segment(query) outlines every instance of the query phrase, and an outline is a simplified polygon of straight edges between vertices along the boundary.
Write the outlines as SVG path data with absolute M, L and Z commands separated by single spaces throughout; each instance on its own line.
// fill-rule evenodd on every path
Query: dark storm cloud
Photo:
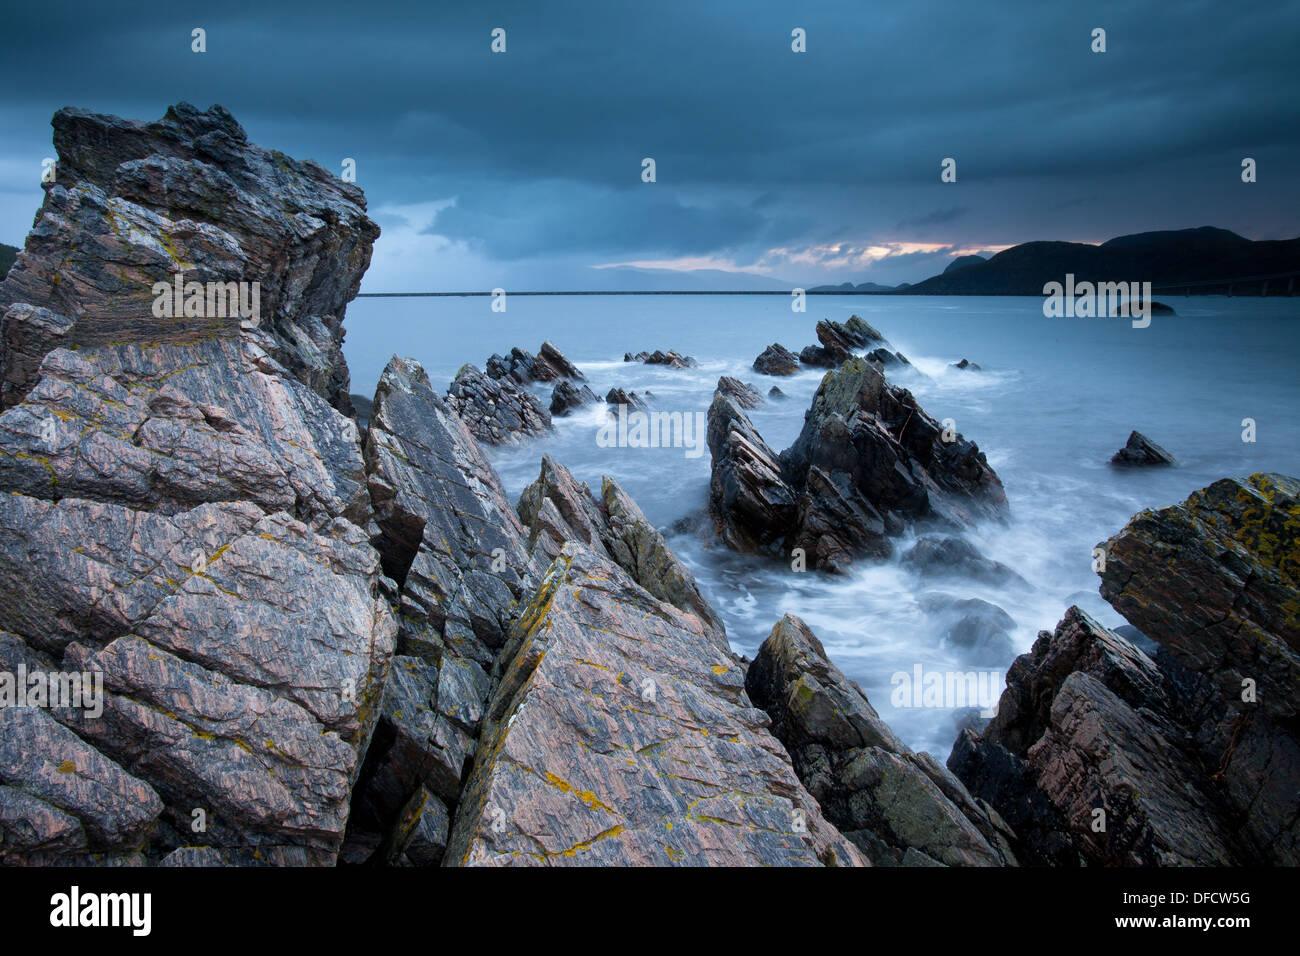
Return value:
M 432 229 L 504 259 L 578 249 L 598 260 L 638 254 L 691 255 L 824 241 L 840 232 L 858 239 L 1005 243 L 1028 238 L 1102 238 L 1120 232 L 1180 225 L 1190 203 L 1198 219 L 1257 233 L 1294 233 L 1300 108 L 1294 64 L 1300 4 L 1031 2 L 822 4 L 713 1 L 706 3 L 413 3 L 141 4 L 63 3 L 56 17 L 36 3 L 6 10 L 0 108 L 6 130 L 5 175 L 48 153 L 48 116 L 66 103 L 149 119 L 177 100 L 228 106 L 257 141 L 337 167 L 343 156 L 357 158 L 359 180 L 376 206 L 456 198 Z M 1260 186 L 1246 204 L 1229 168 L 1245 154 L 1261 159 Z M 1063 198 L 1098 195 L 1083 219 L 1059 208 Z M 939 159 L 957 158 L 958 185 L 939 186 Z M 640 184 L 640 163 L 648 155 L 658 162 L 658 184 Z M 1089 33 L 1096 25 L 1108 29 L 1106 54 L 1091 54 Z M 507 29 L 508 53 L 489 53 L 491 28 Z M 207 54 L 190 53 L 190 29 L 207 29 Z M 807 29 L 808 53 L 790 52 L 790 30 Z

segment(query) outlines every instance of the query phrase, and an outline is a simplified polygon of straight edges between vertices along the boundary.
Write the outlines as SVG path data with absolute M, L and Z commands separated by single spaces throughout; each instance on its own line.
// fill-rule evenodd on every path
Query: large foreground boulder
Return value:
M 203 112 L 184 102 L 170 108 L 159 122 L 141 123 L 71 108 L 59 110 L 52 121 L 58 158 L 54 180 L 43 184 L 45 200 L 23 250 L 0 286 L 0 313 L 7 313 L 0 336 L 6 342 L 4 405 L 14 404 L 33 383 L 32 372 L 53 343 L 80 347 L 117 342 L 186 342 L 207 336 L 238 336 L 242 324 L 278 363 L 342 411 L 349 412 L 347 367 L 341 351 L 345 305 L 356 293 L 380 230 L 366 215 L 363 192 L 311 161 L 300 161 L 250 143 L 242 127 L 220 105 Z M 259 283 L 257 327 L 244 316 L 208 314 L 207 283 Z M 178 273 L 184 283 L 202 283 L 203 309 L 190 309 L 190 288 L 183 286 L 186 312 L 161 318 L 154 309 L 156 282 L 171 284 Z
M 474 766 L 463 793 L 447 852 L 450 861 L 467 865 L 809 865 L 862 863 L 858 851 L 824 820 L 816 802 L 799 783 L 781 746 L 766 729 L 768 717 L 749 703 L 740 666 L 704 633 L 699 620 L 651 596 L 618 565 L 572 541 L 561 550 L 513 631 L 501 660 Z

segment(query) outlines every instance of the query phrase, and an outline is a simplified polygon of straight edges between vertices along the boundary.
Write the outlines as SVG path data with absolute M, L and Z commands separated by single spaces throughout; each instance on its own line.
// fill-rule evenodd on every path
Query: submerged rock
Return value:
M 763 374 L 778 376 L 787 376 L 792 375 L 799 371 L 799 358 L 779 343 L 774 343 L 766 348 L 753 362 L 754 370 Z
M 1177 463 L 1172 455 L 1138 431 L 1132 431 L 1124 447 L 1117 451 L 1111 459 L 1112 463 L 1123 465 L 1171 465 Z
M 964 358 L 958 362 L 952 363 L 950 367 L 962 370 L 981 371 L 981 366 Z
M 1029 583 L 1008 566 L 983 556 L 968 540 L 953 536 L 927 536 L 922 538 L 900 558 L 900 565 L 925 579 L 952 577 L 967 578 L 997 587 L 1012 585 L 1027 588 Z
M 859 687 L 843 675 L 828 658 L 820 642 L 803 621 L 787 613 L 774 627 L 747 671 L 746 689 L 752 701 L 772 716 L 772 731 L 790 752 L 796 773 L 819 803 L 824 814 L 877 865 L 911 865 L 907 854 L 918 851 L 935 864 L 997 866 L 1016 863 L 1008 840 L 1014 836 L 995 811 L 978 803 L 955 777 L 926 754 L 913 754 L 880 718 Z
M 807 346 L 799 353 L 799 359 L 802 364 L 822 368 L 836 368 L 842 360 L 837 358 L 835 353 L 821 346 Z

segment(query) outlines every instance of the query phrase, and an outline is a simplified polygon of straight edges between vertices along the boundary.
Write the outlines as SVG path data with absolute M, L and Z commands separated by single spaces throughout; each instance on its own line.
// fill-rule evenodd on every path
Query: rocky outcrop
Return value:
M 54 344 L 82 347 L 121 342 L 189 342 L 208 337 L 235 337 L 254 322 L 227 309 L 219 316 L 212 305 L 164 318 L 154 313 L 155 283 L 172 283 L 176 272 L 191 283 L 238 283 L 259 283 L 258 316 L 250 333 L 276 362 L 346 414 L 348 374 L 341 350 L 345 304 L 356 294 L 380 229 L 366 216 L 363 192 L 314 163 L 300 161 L 249 143 L 245 132 L 228 112 L 217 105 L 206 111 L 178 103 L 159 122 L 141 123 L 70 108 L 57 111 L 52 122 L 58 156 L 56 181 L 44 184 L 45 200 L 22 253 L 0 287 L 0 311 L 6 315 L 0 335 L 6 345 L 4 405 L 20 399 L 41 356 Z M 12 312 L 18 303 L 47 312 Z
M 995 810 L 972 797 L 955 777 L 927 754 L 916 754 L 906 747 L 880 718 L 859 687 L 845 677 L 828 658 L 820 642 L 803 621 L 787 613 L 773 628 L 748 670 L 745 686 L 752 701 L 772 717 L 772 731 L 790 752 L 796 773 L 819 803 L 824 814 L 877 865 L 947 865 L 998 866 L 1016 863 L 1010 844 L 1014 835 Z
M 962 358 L 959 362 L 951 363 L 951 367 L 961 370 L 980 371 L 982 367 L 976 363 L 972 362 L 965 358 Z
M 1159 646 L 1153 657 L 1072 607 L 1054 633 L 1042 632 L 1032 651 L 1014 662 L 996 715 L 981 735 L 964 730 L 948 763 L 973 793 L 991 802 L 1016 831 L 1020 857 L 1038 863 L 1105 865 L 1295 865 L 1300 859 L 1300 752 L 1294 723 L 1296 626 L 1290 611 L 1300 600 L 1295 563 L 1299 481 L 1276 475 L 1253 475 L 1249 480 L 1224 479 L 1171 508 L 1141 513 L 1107 545 L 1101 593 Z
M 716 392 L 730 397 L 740 407 L 746 409 L 752 409 L 762 404 L 763 399 L 761 394 L 752 385 L 744 383 L 730 376 L 721 376 L 716 387 Z
M 643 410 L 649 407 L 644 397 L 634 391 L 629 392 L 620 387 L 612 387 L 605 397 L 605 402 L 612 406 L 609 410 L 610 414 L 614 414 L 619 406 L 625 406 L 630 410 Z M 647 397 L 650 392 L 646 392 Z
M 716 644 L 726 649 L 725 627 L 717 613 L 700 592 L 693 575 L 669 548 L 662 535 L 648 520 L 639 507 L 610 476 L 602 477 L 601 498 L 596 499 L 585 483 L 578 483 L 564 466 L 543 455 L 539 478 L 522 492 L 517 508 L 521 519 L 529 527 L 529 548 L 549 562 L 556 558 L 566 541 L 579 541 L 601 556 L 617 563 L 656 598 L 697 617 Z
M 0 417 L 0 601 L 0 668 L 95 675 L 103 684 L 101 707 L 69 706 L 3 716 L 22 748 L 2 759 L 0 816 L 21 805 L 37 826 L 3 826 L 5 859 L 25 862 L 184 861 L 315 864 L 334 863 L 344 835 L 351 793 L 371 736 L 397 630 L 377 555 L 366 538 L 372 514 L 356 424 L 347 416 L 347 370 L 341 354 L 343 308 L 356 290 L 378 230 L 365 216 L 363 195 L 324 170 L 251 145 L 229 113 L 180 105 L 158 123 L 140 124 L 70 109 L 54 116 L 59 171 L 21 257 L 1 287 L 6 410 Z M 258 312 L 217 315 L 198 292 L 189 311 L 161 317 L 154 311 L 153 283 L 170 284 L 178 271 L 190 282 L 259 282 Z
M 774 343 L 766 348 L 753 362 L 754 370 L 763 374 L 778 376 L 787 376 L 792 375 L 799 371 L 799 358 L 779 343 Z
M 553 417 L 565 417 L 577 408 L 602 401 L 587 385 L 576 386 L 567 380 L 562 380 L 554 386 L 549 410 Z
M 821 346 L 807 346 L 799 353 L 799 359 L 802 364 L 820 368 L 836 368 L 842 360 L 833 352 Z
M 485 366 L 488 376 L 495 379 L 508 379 L 517 385 L 526 385 L 532 382 L 545 382 L 562 381 L 585 382 L 587 377 L 550 342 L 545 341 L 536 356 L 523 349 L 513 348 L 509 356 L 492 355 Z
M 713 462 L 709 512 L 724 540 L 741 550 L 780 551 L 802 548 L 810 566 L 840 572 L 862 556 L 886 556 L 893 550 L 889 539 L 911 524 L 959 527 L 1005 514 L 1006 499 L 1000 482 L 976 445 L 945 429 L 921 409 L 908 391 L 887 384 L 878 366 L 862 358 L 852 358 L 822 380 L 798 440 L 778 457 L 762 441 L 742 410 L 727 396 L 717 395 L 709 411 L 709 441 Z
M 1115 465 L 1172 465 L 1177 463 L 1171 454 L 1138 431 L 1132 431 L 1124 447 L 1117 451 L 1110 461 Z
M 699 619 L 651 596 L 618 565 L 576 541 L 563 547 L 518 621 L 503 652 L 474 765 L 464 790 L 447 851 L 449 860 L 467 865 L 748 865 L 849 865 L 862 862 L 859 852 L 824 820 L 817 804 L 795 777 L 786 753 L 766 729 L 769 718 L 746 698 L 741 667 L 704 633 Z
M 463 420 L 476 439 L 491 445 L 509 444 L 544 434 L 552 429 L 551 415 L 537 397 L 508 378 L 493 379 L 471 364 L 467 364 L 459 370 L 448 391 L 447 406 Z
M 910 361 L 900 352 L 893 351 L 883 348 L 878 348 L 867 353 L 865 358 L 884 368 L 911 366 Z
M 666 352 L 659 350 L 652 352 L 641 351 L 635 354 L 625 353 L 624 362 L 638 362 L 650 365 L 660 365 L 676 369 L 682 369 L 695 367 L 699 364 L 693 357 L 682 355 L 672 350 Z

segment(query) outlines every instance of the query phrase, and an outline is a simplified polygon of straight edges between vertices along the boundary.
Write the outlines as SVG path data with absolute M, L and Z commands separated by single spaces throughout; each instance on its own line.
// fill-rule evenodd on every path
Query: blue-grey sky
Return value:
M 469 3 L 95 3 L 25 4 L 6 10 L 0 50 L 0 241 L 20 244 L 39 205 L 41 160 L 51 154 L 49 119 L 64 104 L 154 120 L 174 101 L 229 107 L 255 141 L 339 170 L 349 156 L 383 231 L 363 291 L 641 287 L 747 287 L 763 275 L 777 287 L 846 281 L 915 282 L 941 270 L 954 255 L 1039 239 L 1097 241 L 1136 231 L 1217 225 L 1257 239 L 1295 237 L 1300 206 L 1300 2 L 893 1 L 848 3 L 695 0 Z M 1241 183 L 1242 157 L 1258 161 L 1258 182 Z M 940 182 L 941 160 L 956 159 L 957 182 Z M 194 27 L 206 30 L 207 53 L 190 51 Z M 656 160 L 656 183 L 640 181 L 645 156 Z M 506 30 L 506 53 L 491 52 L 491 31 Z M 794 28 L 806 30 L 807 53 L 791 51 Z M 1106 53 L 1091 52 L 1096 27 L 1106 29 Z

